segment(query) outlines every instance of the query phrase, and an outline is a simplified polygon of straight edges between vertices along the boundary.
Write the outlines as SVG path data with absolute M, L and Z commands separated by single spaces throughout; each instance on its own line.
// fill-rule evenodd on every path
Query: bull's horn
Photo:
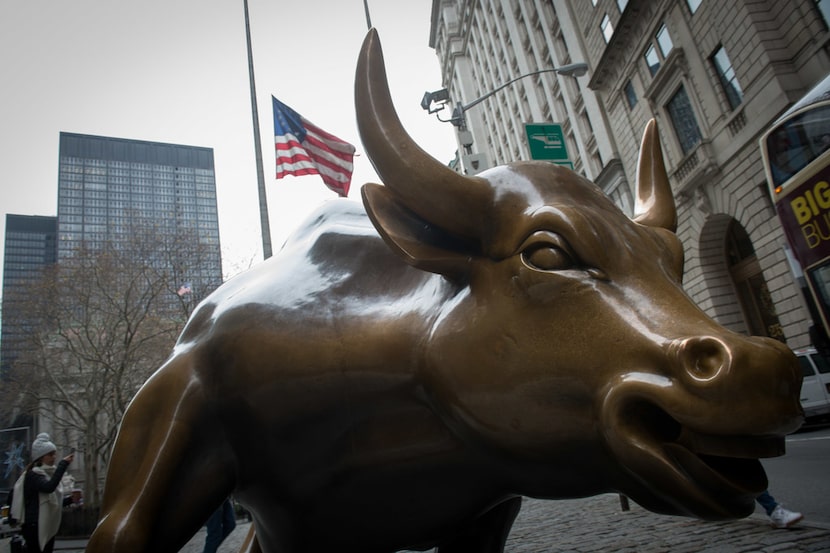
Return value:
M 643 137 L 640 152 L 637 171 L 637 195 L 634 215 L 634 221 L 643 225 L 667 229 L 674 232 L 677 226 L 677 217 L 674 199 L 665 166 L 656 121 L 652 118 L 646 126 Z
M 482 235 L 489 197 L 489 188 L 481 178 L 463 176 L 443 165 L 419 147 L 403 128 L 391 100 L 379 37 L 375 29 L 371 29 L 365 38 L 357 64 L 355 87 L 355 100 L 358 127 L 362 142 L 371 161 L 382 181 L 399 199 L 401 203 L 424 219 L 452 233 L 469 238 L 477 238 Z

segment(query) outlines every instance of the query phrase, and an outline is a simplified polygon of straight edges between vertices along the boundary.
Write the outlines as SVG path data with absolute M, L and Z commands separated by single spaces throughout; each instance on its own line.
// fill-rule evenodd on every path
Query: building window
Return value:
M 711 58 L 722 87 L 732 110 L 736 109 L 742 103 L 743 94 L 730 60 L 724 48 L 720 46 Z
M 666 25 L 662 23 L 656 34 L 654 39 L 645 52 L 644 57 L 651 76 L 656 75 L 662 63 L 669 54 L 674 46 Z
M 650 45 L 645 54 L 645 60 L 651 76 L 654 76 L 660 68 L 660 60 L 654 45 Z
M 815 0 L 816 6 L 822 17 L 827 27 L 830 28 L 830 0 Z
M 625 95 L 630 109 L 632 109 L 636 106 L 638 99 L 632 83 L 629 79 L 626 84 L 624 88 Z
M 607 14 L 605 14 L 601 23 L 601 30 L 606 43 L 610 41 L 613 34 L 614 30 L 609 17 Z
M 628 3 L 628 0 L 617 0 L 618 10 L 619 8 L 620 13 L 623 13 Z
M 669 34 L 667 28 L 664 23 L 657 32 L 656 38 L 663 58 L 666 58 L 672 49 L 673 47 L 673 43 Z
M 695 14 L 695 13 L 701 4 L 703 0 L 687 0 L 687 4 L 691 14 Z
M 683 153 L 685 155 L 692 151 L 696 145 L 701 142 L 701 134 L 695 118 L 689 98 L 685 90 L 685 87 L 681 86 L 666 106 L 668 112 Z

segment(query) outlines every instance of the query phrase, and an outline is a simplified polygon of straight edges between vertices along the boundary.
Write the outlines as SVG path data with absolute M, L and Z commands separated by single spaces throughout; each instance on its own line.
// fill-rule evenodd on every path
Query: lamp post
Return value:
M 563 75 L 575 77 L 583 76 L 587 72 L 588 66 L 583 62 L 577 62 L 558 67 L 538 70 L 521 75 L 508 81 L 467 104 L 457 104 L 454 108 L 450 119 L 441 119 L 437 112 L 441 111 L 449 100 L 449 95 L 447 89 L 441 89 L 437 91 L 425 93 L 420 106 L 429 113 L 436 113 L 437 118 L 443 122 L 449 122 L 461 130 L 467 129 L 465 115 L 466 111 L 482 102 L 508 86 L 523 78 L 540 74 L 553 72 Z
M 526 77 L 552 72 L 567 76 L 578 77 L 583 76 L 587 71 L 588 67 L 586 63 L 578 62 L 557 67 L 537 70 L 516 77 L 500 85 L 494 89 L 466 104 L 458 103 L 455 106 L 449 119 L 442 119 L 438 113 L 445 108 L 450 99 L 448 90 L 444 88 L 433 92 L 426 92 L 421 102 L 421 107 L 430 114 L 434 113 L 439 121 L 452 123 L 457 129 L 458 138 L 466 153 L 463 157 L 463 164 L 465 169 L 469 166 L 472 171 L 477 172 L 487 168 L 486 158 L 484 154 L 472 154 L 472 147 L 473 141 L 472 134 L 467 128 L 465 113 L 470 109 L 517 81 Z

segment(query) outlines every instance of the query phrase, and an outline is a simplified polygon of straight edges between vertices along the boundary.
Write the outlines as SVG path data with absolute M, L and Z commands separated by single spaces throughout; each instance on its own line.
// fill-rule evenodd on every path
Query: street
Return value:
M 802 512 L 807 520 L 820 522 L 830 525 L 830 424 L 820 427 L 808 428 L 788 436 L 786 446 L 787 454 L 781 457 L 762 461 L 769 479 L 769 491 L 777 500 L 792 510 Z

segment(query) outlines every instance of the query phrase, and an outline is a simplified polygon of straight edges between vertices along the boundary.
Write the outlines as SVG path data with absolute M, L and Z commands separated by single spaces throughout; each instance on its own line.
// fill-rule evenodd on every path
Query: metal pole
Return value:
M 372 25 L 370 17 L 369 9 L 368 4 L 368 0 L 364 0 L 364 6 L 367 25 L 367 29 L 370 30 L 372 29 Z
M 244 0 L 244 10 L 249 74 L 254 140 L 257 169 L 257 176 L 263 250 L 263 258 L 267 259 L 272 256 L 271 234 L 270 230 L 264 174 L 256 95 L 249 17 L 248 0 Z
M 526 73 L 510 80 L 506 82 L 468 104 L 463 106 L 464 111 L 478 104 L 501 90 L 523 78 L 536 75 L 553 72 L 565 75 L 580 76 L 584 74 L 587 69 L 587 64 L 581 63 L 574 63 L 555 68 L 542 69 Z
M 587 69 L 587 64 L 580 62 L 565 65 L 560 67 L 537 70 L 516 77 L 504 83 L 480 97 L 465 105 L 457 105 L 450 120 L 456 127 L 466 126 L 464 115 L 467 110 L 477 105 L 512 84 L 526 77 L 552 72 L 576 77 L 584 74 Z

